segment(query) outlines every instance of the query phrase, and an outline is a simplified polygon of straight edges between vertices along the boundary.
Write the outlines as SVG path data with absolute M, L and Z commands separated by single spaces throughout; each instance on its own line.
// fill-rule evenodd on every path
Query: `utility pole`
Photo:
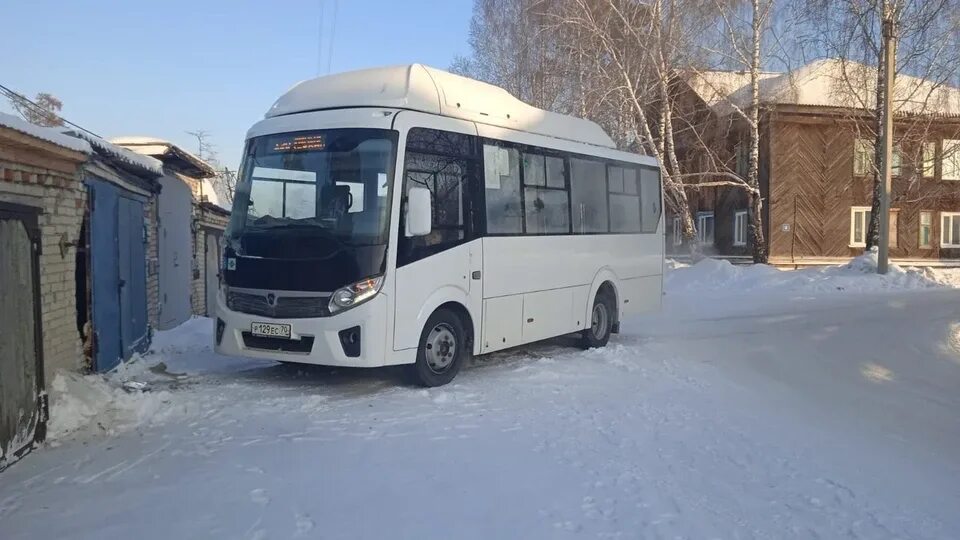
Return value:
M 889 236 L 890 226 L 889 222 L 891 189 L 893 136 L 892 97 L 894 86 L 896 43 L 894 17 L 893 11 L 889 1 L 884 0 L 882 29 L 883 45 L 883 64 L 884 76 L 883 80 L 884 98 L 882 117 L 883 133 L 881 138 L 882 146 L 881 174 L 882 180 L 880 203 L 878 260 L 877 273 L 886 275 L 888 268 L 889 246 L 890 240 Z

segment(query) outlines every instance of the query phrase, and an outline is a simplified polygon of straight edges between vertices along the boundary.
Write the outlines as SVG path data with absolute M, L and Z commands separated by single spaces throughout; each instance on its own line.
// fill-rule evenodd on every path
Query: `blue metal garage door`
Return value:
M 88 179 L 92 205 L 90 221 L 90 255 L 93 323 L 96 340 L 95 365 L 96 371 L 108 371 L 129 357 L 133 352 L 144 350 L 148 345 L 144 211 L 143 201 L 134 195 L 106 181 Z

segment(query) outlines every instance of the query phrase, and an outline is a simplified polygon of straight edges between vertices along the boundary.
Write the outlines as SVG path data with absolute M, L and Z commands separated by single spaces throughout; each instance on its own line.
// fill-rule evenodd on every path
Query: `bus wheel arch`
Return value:
M 612 302 L 613 311 L 612 316 L 612 333 L 619 333 L 620 319 L 620 302 L 616 287 L 612 281 L 608 280 L 604 280 L 598 288 L 595 297 L 601 295 L 606 295 Z
M 466 335 L 468 350 L 473 351 L 475 340 L 475 336 L 476 328 L 473 319 L 465 305 L 456 301 L 448 301 L 436 308 L 434 312 L 442 309 L 446 309 L 457 315 L 462 321 Z
M 423 326 L 418 344 L 415 364 L 408 366 L 412 382 L 421 386 L 434 387 L 447 384 L 456 376 L 462 366 L 472 357 L 473 327 L 469 312 L 463 304 L 452 300 L 439 306 L 433 310 Z
M 613 324 L 614 334 L 619 332 L 621 306 L 621 295 L 618 286 L 619 280 L 609 267 L 604 267 L 598 271 L 593 280 L 587 299 L 587 304 L 583 307 L 586 321 L 590 321 L 590 316 L 596 299 L 601 290 L 606 294 L 610 295 L 613 303 Z
M 617 305 L 617 296 L 615 287 L 611 281 L 603 281 L 597 289 L 591 300 L 585 327 L 580 333 L 580 346 L 585 349 L 605 347 L 618 324 Z

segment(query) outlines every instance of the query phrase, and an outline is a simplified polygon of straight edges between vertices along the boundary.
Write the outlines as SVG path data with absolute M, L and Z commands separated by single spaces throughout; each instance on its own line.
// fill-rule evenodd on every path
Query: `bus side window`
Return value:
M 467 239 L 469 217 L 468 210 L 470 166 L 468 159 L 470 144 L 469 136 L 455 133 L 414 127 L 409 133 L 405 157 L 400 230 L 404 230 L 407 192 L 414 187 L 423 187 L 431 191 L 432 212 L 431 233 L 420 237 L 410 237 L 400 234 L 398 241 L 398 265 L 402 266 L 463 243 Z
M 491 145 L 484 145 L 483 150 L 487 234 L 517 234 L 522 233 L 520 176 L 520 159 L 518 150 Z
M 641 225 L 641 232 L 646 233 L 656 233 L 662 210 L 660 196 L 660 174 L 659 170 L 646 168 L 640 168 L 640 183 Z
M 610 231 L 616 233 L 636 233 L 641 232 L 641 206 L 636 184 L 636 170 L 628 167 L 609 165 L 607 169 L 608 173 L 608 180 L 610 220 Z
M 573 230 L 574 234 L 595 233 L 608 233 L 607 181 L 605 164 L 601 162 L 574 158 L 570 158 L 571 172 L 571 205 Z

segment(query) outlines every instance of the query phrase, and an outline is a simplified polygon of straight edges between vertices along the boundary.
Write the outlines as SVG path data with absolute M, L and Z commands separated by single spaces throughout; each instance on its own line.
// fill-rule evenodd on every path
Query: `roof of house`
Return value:
M 731 94 L 750 84 L 750 73 L 742 71 L 697 71 L 688 73 L 687 81 L 689 85 L 707 105 L 712 107 L 727 99 Z M 764 72 L 760 74 L 760 80 L 782 76 L 780 72 Z
M 108 142 L 121 146 L 141 155 L 151 156 L 165 163 L 175 162 L 178 168 L 191 170 L 193 176 L 197 178 L 209 178 L 216 175 L 216 171 L 207 163 L 198 157 L 172 142 L 154 137 L 134 136 L 113 137 Z
M 84 131 L 72 129 L 60 130 L 64 133 L 87 142 L 93 148 L 96 153 L 113 162 L 122 168 L 136 174 L 152 176 L 163 176 L 163 162 L 146 155 L 139 154 L 128 149 L 111 143 L 106 140 Z
M 298 83 L 275 102 L 266 114 L 265 118 L 325 109 L 368 106 L 407 109 L 451 117 L 605 147 L 614 148 L 615 144 L 599 125 L 587 120 L 545 111 L 524 103 L 502 88 L 419 64 L 411 64 L 359 70 L 316 78 Z
M 56 145 L 71 150 L 87 154 L 92 153 L 92 148 L 87 142 L 63 133 L 60 129 L 54 128 L 37 126 L 9 114 L 0 113 L 0 127 L 4 127 Z
M 763 105 L 787 105 L 861 109 L 872 108 L 876 98 L 876 68 L 848 60 L 825 59 L 815 61 L 790 72 L 761 74 L 760 99 Z M 953 116 L 960 115 L 960 88 L 953 87 L 916 77 L 900 74 L 895 79 L 893 97 L 895 113 L 910 115 Z M 721 71 L 695 72 L 686 78 L 692 89 L 720 115 L 729 114 L 739 107 L 747 106 L 750 101 L 750 73 Z

